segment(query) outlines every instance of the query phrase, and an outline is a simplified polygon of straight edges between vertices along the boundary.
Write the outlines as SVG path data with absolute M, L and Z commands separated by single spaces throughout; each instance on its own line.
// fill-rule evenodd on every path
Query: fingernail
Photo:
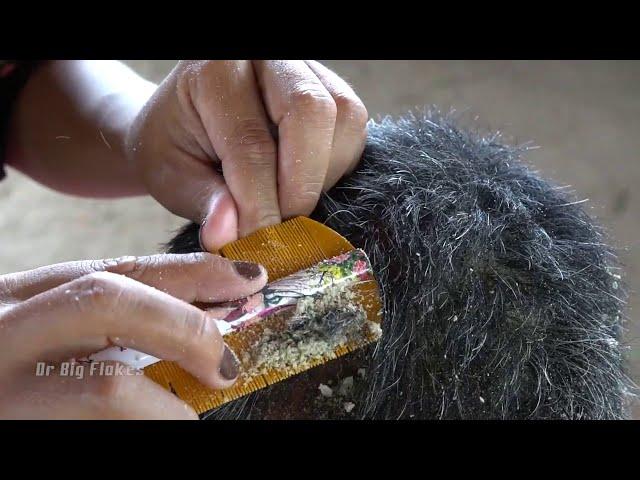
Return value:
M 238 274 L 247 279 L 252 280 L 259 277 L 262 273 L 262 268 L 257 264 L 251 262 L 235 261 L 234 263 L 234 267 Z
M 220 373 L 223 378 L 227 380 L 233 380 L 238 376 L 239 372 L 240 363 L 237 357 L 233 351 L 225 344 L 223 356 L 220 367 Z

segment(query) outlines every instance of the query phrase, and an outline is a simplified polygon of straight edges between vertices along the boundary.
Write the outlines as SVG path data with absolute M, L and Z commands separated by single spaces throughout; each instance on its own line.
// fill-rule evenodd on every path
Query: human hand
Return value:
M 213 251 L 229 242 L 287 218 L 311 214 L 322 191 L 334 185 L 340 177 L 355 167 L 363 150 L 366 136 L 367 110 L 346 82 L 316 61 L 181 61 L 159 87 L 134 121 L 127 140 L 129 155 L 149 193 L 172 212 L 201 224 L 201 243 L 206 250 Z M 215 165 L 221 166 L 223 175 L 216 172 Z
M 198 419 L 195 410 L 139 372 L 106 376 L 95 374 L 101 370 L 85 368 L 83 378 L 54 374 L 46 376 L 36 376 L 36 364 L 40 362 L 59 367 L 62 362 L 83 357 L 113 345 L 136 349 L 163 359 L 176 362 L 210 388 L 227 388 L 233 384 L 238 374 L 238 360 L 224 342 L 214 322 L 207 313 L 189 304 L 195 302 L 219 302 L 241 298 L 255 293 L 267 283 L 267 273 L 260 265 L 246 262 L 235 262 L 207 253 L 178 255 L 161 255 L 63 263 L 0 276 L 0 418 L 51 418 L 84 419 L 155 418 Z

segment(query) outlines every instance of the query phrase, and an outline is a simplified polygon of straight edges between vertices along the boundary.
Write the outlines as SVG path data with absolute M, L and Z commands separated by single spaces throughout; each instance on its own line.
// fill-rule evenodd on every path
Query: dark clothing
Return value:
M 0 179 L 4 178 L 5 174 L 4 166 L 5 162 L 9 123 L 15 101 L 20 91 L 39 62 L 34 61 L 0 60 Z

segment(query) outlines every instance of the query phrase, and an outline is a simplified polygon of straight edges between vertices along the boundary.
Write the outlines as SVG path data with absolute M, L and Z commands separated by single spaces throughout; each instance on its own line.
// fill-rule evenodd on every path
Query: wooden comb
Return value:
M 247 373 L 252 361 L 245 359 L 247 352 L 255 348 L 256 340 L 266 332 L 277 331 L 286 328 L 286 316 L 278 314 L 261 319 L 245 328 L 223 332 L 225 342 L 237 355 L 241 363 L 241 375 L 232 387 L 222 390 L 213 390 L 203 385 L 175 362 L 159 361 L 143 368 L 146 375 L 193 407 L 199 415 L 225 403 L 339 357 L 380 339 L 381 305 L 378 287 L 369 269 L 366 281 L 359 281 L 350 286 L 353 296 L 353 302 L 360 307 L 367 319 L 357 336 L 351 335 L 329 349 L 310 356 L 296 364 L 272 364 L 251 375 Z M 298 217 L 277 225 L 264 228 L 247 237 L 237 240 L 223 247 L 219 253 L 229 259 L 255 262 L 263 265 L 269 274 L 269 285 L 302 271 L 313 271 L 313 267 L 337 259 L 353 258 L 369 267 L 368 260 L 362 250 L 357 250 L 343 237 L 324 225 L 305 217 Z

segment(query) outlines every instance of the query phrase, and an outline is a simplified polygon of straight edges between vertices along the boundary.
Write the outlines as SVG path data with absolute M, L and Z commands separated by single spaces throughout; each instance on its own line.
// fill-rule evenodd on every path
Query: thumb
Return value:
M 207 212 L 201 224 L 200 233 L 200 243 L 203 250 L 210 252 L 214 252 L 218 250 L 226 244 L 235 240 L 238 238 L 238 216 L 236 206 L 229 189 L 225 185 L 213 195 Z

